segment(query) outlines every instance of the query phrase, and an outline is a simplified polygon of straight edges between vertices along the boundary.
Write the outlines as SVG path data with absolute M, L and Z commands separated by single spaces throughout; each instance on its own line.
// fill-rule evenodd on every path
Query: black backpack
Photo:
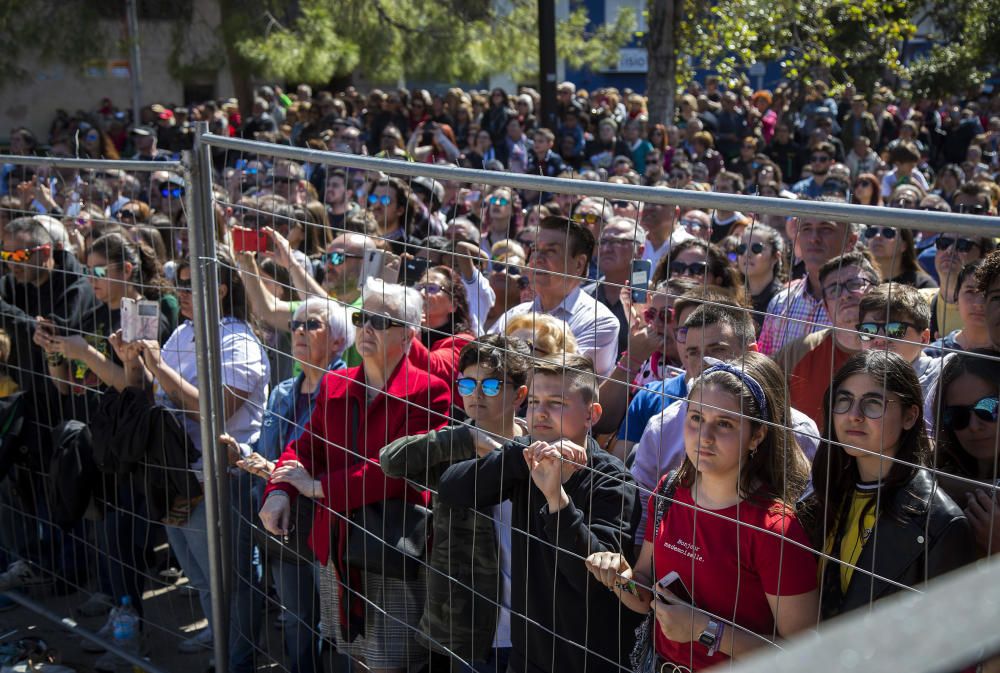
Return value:
M 71 420 L 58 424 L 52 431 L 54 452 L 50 462 L 49 477 L 50 481 L 49 496 L 50 515 L 53 522 L 64 529 L 73 528 L 83 517 L 103 481 L 93 458 L 90 429 L 80 421 Z

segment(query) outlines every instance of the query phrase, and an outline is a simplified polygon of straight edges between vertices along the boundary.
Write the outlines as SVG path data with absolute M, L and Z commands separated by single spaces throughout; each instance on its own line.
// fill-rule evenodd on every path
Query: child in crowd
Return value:
M 434 652 L 449 654 L 462 661 L 470 661 L 474 671 L 506 670 L 511 644 L 511 503 L 506 501 L 493 505 L 492 516 L 478 516 L 468 507 L 447 505 L 438 496 L 433 499 L 435 543 L 429 557 L 427 598 L 420 626 L 424 643 Z M 490 334 L 466 345 L 459 354 L 457 388 L 470 423 L 455 424 L 426 434 L 399 438 L 380 450 L 380 465 L 387 476 L 405 478 L 437 493 L 442 473 L 455 462 L 484 457 L 510 441 L 528 434 L 527 425 L 515 415 L 527 397 L 527 382 L 531 349 L 522 339 Z
M 512 528 L 511 553 L 511 653 L 508 670 L 517 673 L 552 671 L 617 670 L 626 660 L 637 618 L 625 610 L 588 575 L 580 559 L 598 551 L 623 553 L 630 549 L 641 508 L 633 481 L 621 461 L 599 448 L 588 433 L 601 414 L 592 362 L 583 356 L 569 355 L 535 364 L 530 378 L 527 416 L 529 435 L 509 442 L 480 458 L 451 465 L 441 478 L 439 496 L 444 504 L 485 509 L 510 500 Z
M 685 457 L 679 470 L 664 477 L 649 501 L 646 535 L 634 568 L 622 553 L 596 552 L 587 558 L 586 567 L 630 609 L 642 615 L 654 611 L 656 670 L 701 670 L 747 654 L 778 636 L 785 637 L 814 625 L 818 606 L 816 565 L 805 534 L 792 509 L 808 480 L 808 466 L 789 429 L 790 415 L 780 371 L 766 356 L 749 352 L 733 362 L 714 361 L 691 385 L 683 429 Z M 668 589 L 663 580 L 678 578 Z

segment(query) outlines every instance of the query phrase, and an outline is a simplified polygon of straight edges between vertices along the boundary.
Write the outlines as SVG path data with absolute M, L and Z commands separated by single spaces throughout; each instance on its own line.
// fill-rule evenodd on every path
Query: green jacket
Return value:
M 493 644 L 498 618 L 501 591 L 500 564 L 497 536 L 491 512 L 477 513 L 470 508 L 448 506 L 439 501 L 437 494 L 440 476 L 454 463 L 477 458 L 471 431 L 468 426 L 450 426 L 421 435 L 403 437 L 382 448 L 380 455 L 380 465 L 386 476 L 406 479 L 433 492 L 433 538 L 427 575 L 427 601 L 420 624 L 425 646 L 442 652 L 442 646 L 464 660 L 484 660 Z

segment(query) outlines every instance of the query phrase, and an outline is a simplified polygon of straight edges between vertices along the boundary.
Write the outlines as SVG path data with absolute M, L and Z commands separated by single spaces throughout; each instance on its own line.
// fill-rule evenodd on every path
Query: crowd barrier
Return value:
M 185 237 L 191 276 L 194 368 L 198 379 L 196 407 L 188 408 L 186 449 L 198 438 L 205 501 L 191 506 L 205 515 L 177 553 L 203 610 L 214 626 L 211 647 L 216 671 L 250 670 L 254 664 L 309 671 L 330 663 L 322 660 L 321 642 L 338 643 L 329 594 L 380 616 L 380 627 L 410 648 L 413 640 L 461 661 L 448 642 L 432 641 L 412 617 L 424 609 L 422 591 L 388 604 L 386 595 L 371 596 L 317 565 L 309 548 L 261 544 L 267 533 L 257 515 L 264 481 L 233 468 L 227 447 L 215 439 L 233 428 L 225 416 L 237 390 L 237 401 L 258 415 L 265 411 L 266 397 L 240 387 L 223 368 L 223 345 L 229 334 L 221 279 L 240 277 L 287 296 L 282 303 L 307 301 L 311 293 L 292 281 L 263 275 L 238 256 L 219 256 L 220 249 L 232 243 L 231 220 L 256 231 L 260 225 L 308 231 L 308 223 L 242 201 L 212 180 L 218 166 L 247 165 L 257 160 L 298 162 L 316 170 L 344 170 L 348 189 L 384 175 L 401 178 L 411 188 L 417 178 L 485 194 L 487 186 L 594 198 L 610 211 L 615 203 L 629 202 L 637 225 L 643 209 L 654 205 L 754 213 L 754 219 L 769 216 L 806 218 L 994 239 L 1000 231 L 994 218 L 648 187 L 482 171 L 309 150 L 212 135 L 200 127 L 194 151 L 182 162 L 117 162 L 0 157 L 0 162 L 44 170 L 172 172 L 184 177 L 184 198 L 167 189 L 168 206 L 180 211 L 165 228 L 171 243 Z M 904 595 L 821 627 L 818 634 L 776 645 L 776 633 L 754 635 L 768 644 L 755 661 L 738 662 L 741 670 L 800 670 L 804 662 L 819 670 L 887 670 L 905 661 L 906 669 L 918 673 L 959 668 L 1000 652 L 1000 632 L 980 626 L 996 622 L 996 592 L 976 593 L 976 586 L 995 586 L 1000 568 L 995 559 L 960 570 L 927 588 L 898 585 Z M 6 535 L 2 550 L 14 559 L 28 551 L 32 561 L 66 590 L 95 593 L 109 564 L 116 573 L 136 575 L 151 601 L 159 590 L 172 588 L 151 568 L 168 562 L 161 522 L 145 512 L 132 512 L 124 502 L 104 502 L 105 517 L 93 513 L 65 530 L 52 526 L 47 512 L 32 512 L 22 507 L 23 489 L 4 494 L 0 509 Z M 142 550 L 160 541 L 156 559 L 122 558 L 107 536 L 108 511 L 142 534 Z M 349 431 L 356 417 L 344 413 L 344 441 L 317 436 L 318 450 L 342 453 L 352 464 L 380 469 Z M 295 357 L 290 339 L 271 326 L 265 348 L 271 367 L 290 368 Z M 453 408 L 432 405 L 429 392 L 426 404 L 394 398 L 435 426 L 457 421 Z M 604 395 L 627 397 L 641 387 L 606 370 L 591 374 Z M 148 609 L 144 616 L 148 638 L 179 639 L 172 617 Z M 49 464 L 14 467 L 33 488 L 53 489 Z M 451 583 L 500 611 L 498 598 L 466 583 L 464 568 L 446 574 Z M 356 517 L 323 505 L 325 525 L 365 533 Z M 558 547 L 537 534 L 524 533 L 536 543 L 550 546 L 582 567 L 587 555 Z M 976 609 L 942 625 L 941 614 L 962 608 L 957 597 L 976 602 Z M 420 582 L 441 570 L 422 557 L 414 559 Z M 481 261 L 470 250 L 446 254 L 446 265 Z M 84 401 L 83 419 L 96 414 L 103 395 L 98 391 Z M 625 606 L 619 614 L 585 614 L 608 625 L 624 623 Z M 650 285 L 648 305 L 657 297 L 672 303 L 679 295 Z M 417 258 L 441 255 L 439 249 L 412 245 L 407 249 Z M 383 567 L 389 542 L 382 540 L 382 558 L 365 557 L 364 567 Z M 551 278 L 573 279 L 568 257 L 560 270 L 547 270 Z M 559 643 L 572 640 L 540 624 L 528 623 Z M 205 576 L 194 578 L 185 557 L 197 556 Z M 64 563 L 56 550 L 76 549 L 81 562 Z M 627 670 L 598 654 L 598 670 Z M 608 449 L 621 451 L 613 431 L 599 438 Z M 131 482 L 115 476 L 112 490 L 132 492 Z M 53 493 L 32 493 L 29 502 L 52 503 Z M 778 533 L 788 550 L 810 549 Z M 853 570 L 892 584 L 893 580 L 854 565 Z M 58 576 L 59 568 L 83 566 L 74 577 Z M 826 430 L 816 423 L 809 438 L 818 444 Z M 626 282 L 608 283 L 615 293 L 629 294 Z M 277 614 L 282 622 L 280 636 L 266 622 Z M 734 627 L 734 613 L 711 616 Z M 80 334 L 94 341 L 108 337 L 96 330 Z M 820 560 L 841 564 L 837 556 L 819 551 Z M 724 307 L 722 300 L 709 298 L 698 303 Z M 440 659 L 431 659 L 431 670 L 445 670 Z M 643 503 L 653 494 L 646 488 L 638 494 Z M 381 531 L 386 529 L 388 510 L 382 509 Z M 384 432 L 399 421 L 386 416 Z M 679 397 L 663 392 L 665 406 Z M 172 467 L 155 466 L 166 479 Z M 415 320 L 401 321 L 418 330 L 423 326 Z M 40 417 L 38 433 L 51 429 Z M 738 522 L 771 536 L 775 532 Z M 558 661 L 540 664 L 560 671 Z M 994 485 L 965 480 L 970 487 Z M 43 376 L 55 385 L 55 377 L 47 371 Z M 249 297 L 241 308 L 253 311 Z M 890 455 L 884 461 L 907 463 Z M 790 316 L 787 325 L 804 321 Z M 324 292 L 318 299 L 335 302 Z M 348 230 L 333 228 L 333 237 Z

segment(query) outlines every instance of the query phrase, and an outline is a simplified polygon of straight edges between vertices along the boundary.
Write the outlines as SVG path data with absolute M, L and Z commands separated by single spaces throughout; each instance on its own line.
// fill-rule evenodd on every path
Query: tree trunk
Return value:
M 649 120 L 651 124 L 661 123 L 667 125 L 673 122 L 675 110 L 677 59 L 677 39 L 676 20 L 683 0 L 648 0 L 648 16 L 647 47 L 648 57 L 647 86 Z

